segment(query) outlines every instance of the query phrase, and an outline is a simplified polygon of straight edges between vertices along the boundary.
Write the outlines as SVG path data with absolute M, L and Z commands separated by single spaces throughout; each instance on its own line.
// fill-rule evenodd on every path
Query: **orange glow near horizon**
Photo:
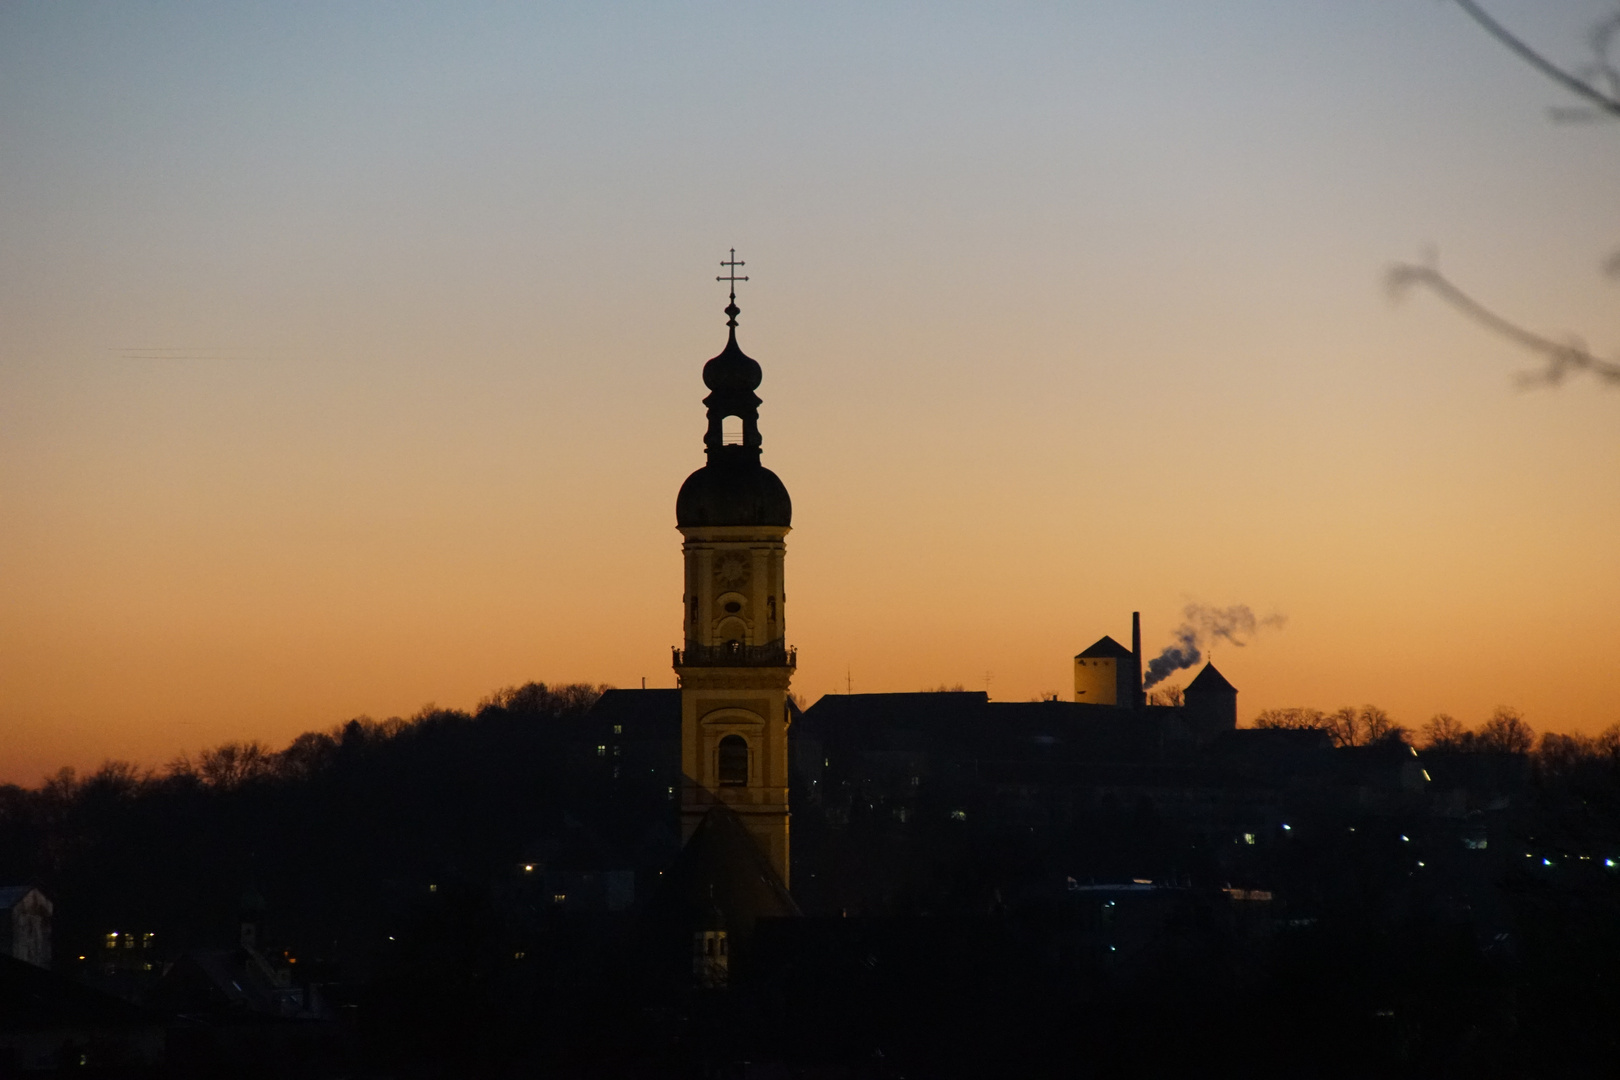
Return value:
M 352 13 L 266 30 L 245 13 L 186 11 L 177 26 L 128 10 L 76 22 L 39 7 L 0 13 L 0 130 L 16 167 L 0 198 L 0 731 L 0 781 L 23 783 L 113 757 L 151 766 L 231 739 L 283 744 L 302 731 L 438 706 L 468 708 L 494 689 L 531 680 L 667 687 L 682 612 L 675 491 L 702 459 L 701 366 L 726 340 L 715 266 L 733 244 L 748 263 L 739 341 L 762 365 L 764 459 L 793 493 L 786 614 L 800 693 L 907 691 L 958 683 L 1007 701 L 1071 692 L 1070 657 L 1106 633 L 1126 643 L 1136 609 L 1152 656 L 1193 601 L 1287 615 L 1287 627 L 1214 652 L 1247 720 L 1266 707 L 1379 704 L 1411 728 L 1443 710 L 1472 726 L 1509 704 L 1539 730 L 1594 732 L 1620 720 L 1609 678 L 1620 605 L 1620 393 L 1587 381 L 1518 393 L 1510 375 L 1533 361 L 1422 295 L 1392 306 L 1379 275 L 1433 241 L 1452 275 L 1517 320 L 1614 344 L 1614 284 L 1597 270 L 1612 246 L 1613 137 L 1544 119 L 1556 92 L 1443 7 L 1308 11 L 1257 3 L 1216 15 L 1174 4 L 1117 4 L 989 17 L 966 10 L 927 24 L 897 12 L 777 7 L 615 19 L 451 7 L 380 33 Z M 1526 30 L 1549 49 L 1578 50 L 1584 7 Z M 729 56 L 749 89 L 717 116 L 711 75 Z

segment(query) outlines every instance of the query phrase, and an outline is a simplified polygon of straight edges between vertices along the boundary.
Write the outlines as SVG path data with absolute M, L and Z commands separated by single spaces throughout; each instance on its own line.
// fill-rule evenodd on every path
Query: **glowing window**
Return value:
M 718 763 L 719 783 L 724 786 L 746 786 L 748 782 L 749 764 L 747 743 L 740 735 L 731 734 L 721 739 L 718 750 Z

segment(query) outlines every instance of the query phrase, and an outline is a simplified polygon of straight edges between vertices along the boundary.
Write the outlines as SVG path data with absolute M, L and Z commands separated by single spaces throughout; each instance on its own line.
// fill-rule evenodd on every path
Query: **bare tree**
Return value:
M 1374 705 L 1369 704 L 1362 707 L 1359 716 L 1362 734 L 1367 744 L 1399 742 L 1406 743 L 1410 735 L 1404 726 L 1394 721 L 1388 712 Z
M 1421 730 L 1423 745 L 1426 749 L 1441 751 L 1450 751 L 1463 749 L 1471 734 L 1451 714 L 1439 713 L 1424 724 Z
M 1318 709 L 1294 707 L 1264 710 L 1255 719 L 1253 726 L 1258 729 L 1287 730 L 1327 730 L 1328 716 Z
M 245 743 L 231 742 L 202 752 L 199 759 L 198 772 L 204 782 L 213 787 L 229 790 L 256 779 L 270 775 L 274 770 L 274 755 L 258 740 Z
M 1330 714 L 1311 708 L 1290 708 L 1266 710 L 1256 716 L 1253 727 L 1261 729 L 1308 730 L 1322 730 L 1336 747 L 1353 747 L 1396 742 L 1405 744 L 1409 737 L 1407 729 L 1395 722 L 1385 710 L 1370 704 L 1360 708 L 1344 707 Z
M 1403 727 L 1395 722 L 1386 711 L 1370 703 L 1358 710 L 1348 707 L 1341 708 L 1326 718 L 1325 729 L 1337 747 L 1366 746 L 1389 741 L 1405 742 L 1407 733 Z
M 1148 703 L 1157 706 L 1179 707 L 1185 705 L 1184 688 L 1178 684 L 1171 684 L 1154 689 L 1148 694 Z
M 1535 742 L 1535 732 L 1516 710 L 1503 706 L 1497 708 L 1490 719 L 1483 725 L 1477 736 L 1480 748 L 1490 752 L 1528 754 Z
M 1497 314 L 1445 277 L 1434 262 L 1423 264 L 1397 264 L 1388 271 L 1386 282 L 1392 297 L 1399 298 L 1414 288 L 1426 288 L 1463 314 L 1541 358 L 1544 365 L 1538 370 L 1522 372 L 1516 377 L 1521 386 L 1557 385 L 1572 373 L 1589 373 L 1602 381 L 1620 385 L 1620 362 L 1597 357 L 1582 341 L 1573 338 L 1561 343 L 1531 331 Z
M 110 759 L 105 761 L 97 771 L 81 783 L 80 790 L 92 789 L 104 795 L 120 798 L 134 795 L 150 778 L 150 773 L 127 761 Z
M 1593 51 L 1593 58 L 1583 70 L 1569 71 L 1550 61 L 1486 12 L 1475 0 L 1454 0 L 1467 15 L 1512 52 L 1565 89 L 1589 103 L 1587 112 L 1573 114 L 1559 108 L 1552 111 L 1556 119 L 1591 119 L 1590 110 L 1595 107 L 1598 114 L 1620 118 L 1620 73 L 1610 60 L 1610 49 L 1620 29 L 1620 10 L 1599 21 L 1588 34 L 1588 42 Z
M 1361 745 L 1364 741 L 1356 710 L 1349 707 L 1343 707 L 1326 717 L 1324 728 L 1335 745 L 1340 747 Z
M 1469 318 L 1542 359 L 1541 369 L 1518 375 L 1520 386 L 1558 385 L 1571 374 L 1587 373 L 1606 383 L 1620 386 L 1620 359 L 1606 359 L 1595 354 L 1579 337 L 1570 334 L 1563 342 L 1534 331 L 1497 313 L 1444 275 L 1433 257 L 1421 263 L 1398 263 L 1387 272 L 1386 283 L 1392 297 L 1399 298 L 1415 288 L 1426 289 Z M 1551 113 L 1556 120 L 1620 119 L 1620 71 L 1611 59 L 1611 50 L 1620 35 L 1620 8 L 1595 25 L 1587 38 L 1594 57 L 1583 67 L 1572 71 L 1552 62 L 1495 19 L 1476 0 L 1454 0 L 1474 22 L 1521 59 L 1582 101 L 1583 108 L 1555 108 Z M 1620 251 L 1605 260 L 1604 271 L 1620 278 Z
M 1597 736 L 1596 743 L 1596 751 L 1616 769 L 1620 769 L 1620 722 L 1606 729 Z

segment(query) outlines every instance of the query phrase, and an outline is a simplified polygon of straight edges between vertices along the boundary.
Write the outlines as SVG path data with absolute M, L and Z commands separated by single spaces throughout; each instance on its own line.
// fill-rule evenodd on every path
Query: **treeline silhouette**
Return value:
M 649 823 L 674 826 L 667 774 L 617 774 L 584 720 L 604 687 L 534 683 L 494 693 L 470 712 L 427 708 L 407 719 L 358 719 L 276 749 L 230 742 L 149 772 L 111 761 L 86 777 L 63 771 L 37 788 L 0 787 L 0 875 L 41 884 L 57 904 L 57 956 L 93 955 L 102 933 L 155 932 L 165 954 L 233 943 L 243 918 L 259 922 L 262 947 L 298 956 L 298 975 L 358 991 L 356 1057 L 377 1075 L 713 1075 L 718 1062 L 796 1060 L 907 1075 L 1072 1074 L 1074 1061 L 1133 1061 L 1148 1076 L 1170 1064 L 1245 1061 L 1250 1075 L 1389 1075 L 1513 1076 L 1557 1072 L 1620 1052 L 1611 1020 L 1620 1003 L 1620 879 L 1604 860 L 1620 854 L 1620 725 L 1596 736 L 1537 734 L 1519 714 L 1502 709 L 1474 730 L 1440 716 L 1412 732 L 1379 708 L 1271 710 L 1255 726 L 1323 730 L 1330 760 L 1375 775 L 1386 757 L 1431 770 L 1435 786 L 1478 785 L 1453 814 L 1442 791 L 1407 809 L 1377 811 L 1298 786 L 1275 793 L 1287 823 L 1248 841 L 1146 801 L 1030 784 L 1015 797 L 974 775 L 962 791 L 942 772 L 904 785 L 907 813 L 874 796 L 836 822 L 795 777 L 795 892 L 810 918 L 780 927 L 728 993 L 673 992 L 647 975 L 653 954 L 639 912 L 568 912 L 536 894 L 521 865 L 549 863 L 578 835 L 625 854 L 646 846 Z M 1121 907 L 1068 886 L 1144 877 L 1199 886 L 1119 893 Z M 1275 892 L 1274 901 L 1229 901 L 1224 885 Z M 1462 844 L 1489 831 L 1488 849 Z
M 1344 707 L 1330 713 L 1314 708 L 1276 708 L 1260 712 L 1251 726 L 1261 729 L 1321 730 L 1337 748 L 1365 746 L 1386 742 L 1398 742 L 1440 752 L 1527 754 L 1555 771 L 1565 771 L 1581 762 L 1620 763 L 1620 723 L 1612 724 L 1598 735 L 1545 733 L 1539 737 L 1518 711 L 1502 705 L 1477 729 L 1468 729 L 1450 714 L 1437 713 L 1415 733 L 1393 719 L 1388 712 L 1371 703 L 1358 708 Z
M 331 730 L 302 734 L 278 752 L 255 742 L 224 744 L 150 772 L 113 760 L 86 777 L 66 768 L 36 789 L 0 786 L 0 869 L 9 880 L 39 883 L 56 902 L 57 956 L 89 952 L 109 929 L 156 933 L 167 954 L 186 947 L 234 943 L 243 918 L 264 923 L 261 941 L 302 954 L 307 963 L 338 959 L 363 964 L 389 926 L 429 886 L 493 880 L 531 849 L 559 835 L 569 820 L 586 819 L 597 833 L 627 844 L 665 793 L 630 781 L 606 787 L 570 760 L 571 735 L 605 687 L 532 683 L 493 693 L 472 712 L 427 707 L 409 719 L 354 719 Z

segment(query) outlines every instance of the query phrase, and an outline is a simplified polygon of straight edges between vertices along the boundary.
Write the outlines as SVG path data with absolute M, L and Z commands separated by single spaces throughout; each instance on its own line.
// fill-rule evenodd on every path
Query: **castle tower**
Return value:
M 1139 680 L 1136 675 L 1136 654 L 1107 635 L 1074 657 L 1075 702 L 1130 708 L 1135 708 Z
M 720 804 L 735 813 L 785 884 L 789 880 L 788 689 L 796 657 L 785 645 L 784 538 L 790 530 L 791 500 L 781 480 L 760 462 L 762 440 L 758 428 L 760 366 L 738 348 L 734 284 L 728 314 L 729 339 L 724 351 L 703 367 L 709 428 L 704 439 L 707 463 L 686 479 L 677 498 L 677 523 L 685 543 L 684 646 L 674 651 L 674 664 L 682 699 L 682 838 L 689 839 L 710 809 Z
M 1209 662 L 1188 685 L 1183 693 L 1187 716 L 1196 720 L 1209 734 L 1235 729 L 1237 724 L 1236 701 L 1238 690 Z

